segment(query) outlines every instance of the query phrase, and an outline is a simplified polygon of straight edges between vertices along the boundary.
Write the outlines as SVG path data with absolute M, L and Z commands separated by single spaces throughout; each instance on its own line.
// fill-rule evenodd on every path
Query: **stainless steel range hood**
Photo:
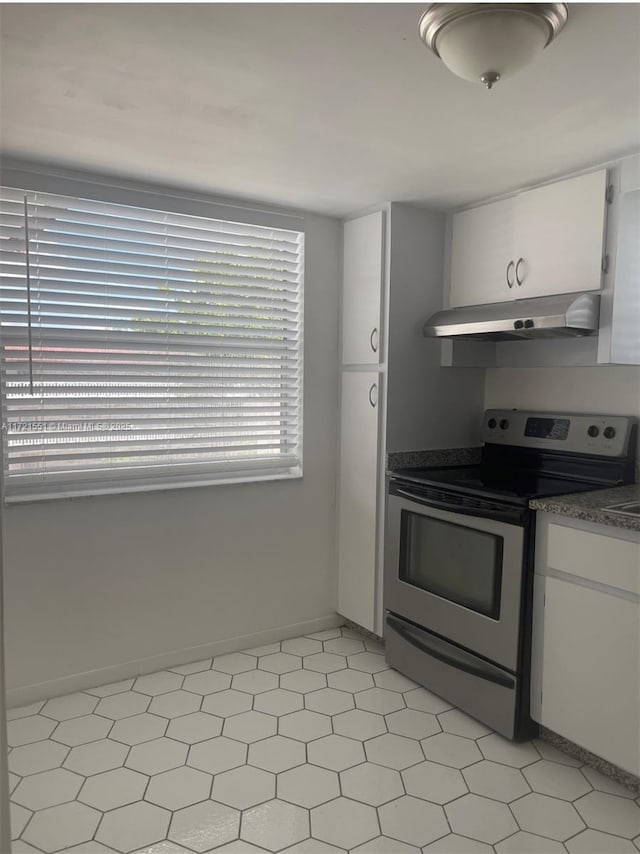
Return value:
M 423 330 L 425 337 L 459 338 L 500 341 L 527 338 L 549 338 L 579 336 L 594 334 L 598 328 L 600 296 L 597 292 L 534 298 L 444 310 L 432 315 L 426 322 Z

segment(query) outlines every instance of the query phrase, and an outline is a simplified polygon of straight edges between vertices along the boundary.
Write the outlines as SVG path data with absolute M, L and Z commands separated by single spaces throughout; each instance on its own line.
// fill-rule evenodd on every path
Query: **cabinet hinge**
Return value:
M 609 265 L 610 261 L 609 256 L 608 254 L 605 254 L 602 259 L 602 273 L 607 274 L 609 270 Z
M 614 194 L 614 184 L 609 184 L 606 189 L 605 196 L 606 201 L 609 205 L 613 202 Z

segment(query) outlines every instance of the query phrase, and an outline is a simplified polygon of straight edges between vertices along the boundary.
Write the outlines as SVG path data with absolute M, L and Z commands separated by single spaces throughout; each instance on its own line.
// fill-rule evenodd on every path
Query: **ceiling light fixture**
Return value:
M 481 81 L 489 90 L 497 82 L 528 64 L 559 34 L 569 17 L 566 3 L 508 3 L 435 3 L 430 5 L 422 15 L 419 24 L 419 33 L 422 40 L 444 63 L 453 73 L 468 81 Z

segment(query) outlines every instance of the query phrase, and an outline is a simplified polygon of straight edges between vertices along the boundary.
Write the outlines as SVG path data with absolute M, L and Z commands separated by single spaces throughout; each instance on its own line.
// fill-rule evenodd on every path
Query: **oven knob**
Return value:
M 600 431 L 599 432 L 599 428 L 595 425 L 591 425 L 590 427 L 589 425 L 587 432 L 590 437 L 594 438 L 598 436 Z
M 616 434 L 616 431 L 614 427 L 610 426 L 609 426 L 604 429 L 604 434 L 605 438 L 610 439 L 614 438 Z
M 517 329 L 521 329 L 525 326 L 522 320 L 516 320 L 514 323 L 514 329 L 519 330 Z
M 509 427 L 509 421 L 506 419 L 501 419 L 499 424 L 500 428 L 500 429 L 505 430 Z
M 488 422 L 488 427 L 491 429 L 495 429 L 496 425 L 497 427 L 497 422 L 495 418 L 490 418 Z

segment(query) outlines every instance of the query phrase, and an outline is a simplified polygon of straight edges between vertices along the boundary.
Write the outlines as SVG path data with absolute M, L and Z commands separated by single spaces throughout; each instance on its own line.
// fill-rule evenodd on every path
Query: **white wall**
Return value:
M 485 408 L 496 407 L 509 407 L 538 409 L 542 411 L 577 412 L 634 415 L 640 417 L 640 368 L 635 366 L 605 366 L 594 367 L 542 368 L 520 369 L 500 368 L 486 370 L 485 393 Z
M 386 452 L 471 446 L 480 444 L 479 428 L 483 404 L 484 386 L 484 372 L 482 368 L 441 368 L 441 341 L 423 337 L 423 325 L 428 317 L 442 308 L 443 295 L 445 215 L 406 204 L 391 203 L 390 210 L 389 329 L 387 427 Z
M 232 640 L 275 630 L 305 621 L 333 619 L 335 604 L 335 494 L 338 398 L 337 331 L 339 279 L 339 221 L 312 215 L 306 216 L 304 452 L 304 477 L 300 480 L 54 501 L 10 506 L 5 513 L 6 676 L 10 702 L 21 702 L 113 678 L 127 670 L 162 668 L 168 656 L 186 661 L 211 653 L 206 646 L 225 641 L 218 648 L 236 648 L 244 642 Z

